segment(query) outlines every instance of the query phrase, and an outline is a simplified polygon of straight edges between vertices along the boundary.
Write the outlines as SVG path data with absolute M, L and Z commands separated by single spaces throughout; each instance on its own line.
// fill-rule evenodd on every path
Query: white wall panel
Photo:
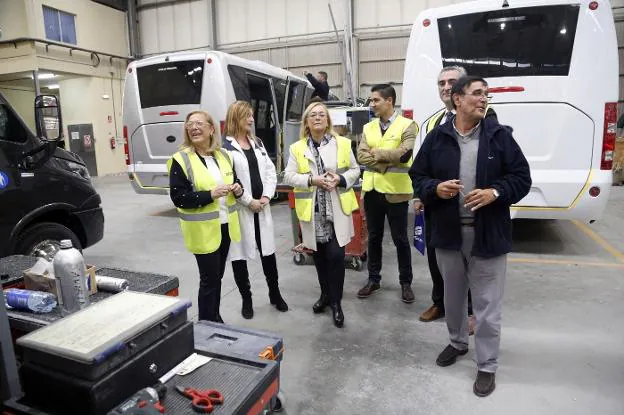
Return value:
M 162 0 L 143 0 L 138 6 L 153 5 L 155 6 L 139 9 L 139 29 L 142 55 L 147 55 L 179 50 L 183 50 L 204 47 L 211 44 L 211 29 L 212 21 L 210 11 L 210 0 L 199 0 L 181 1 L 177 4 L 157 5 Z
M 147 9 L 139 13 L 139 34 L 141 47 L 140 48 L 142 55 L 157 53 L 161 51 L 158 38 L 160 30 L 158 24 L 158 9 Z
M 190 47 L 193 48 L 205 47 L 209 45 L 213 46 L 213 42 L 211 38 L 212 24 L 212 20 L 210 12 L 210 6 L 208 1 L 197 1 L 189 3 L 191 34 Z M 183 44 L 182 47 L 186 47 Z
M 265 0 L 266 5 L 265 12 L 265 19 L 267 23 L 266 28 L 266 38 L 273 38 L 281 36 L 285 33 L 285 29 L 287 18 L 287 13 L 285 12 L 288 2 L 287 0 Z
M 175 30 L 174 11 L 174 6 L 164 6 L 156 9 L 157 13 L 158 37 L 158 46 L 160 51 L 168 51 L 175 50 Z

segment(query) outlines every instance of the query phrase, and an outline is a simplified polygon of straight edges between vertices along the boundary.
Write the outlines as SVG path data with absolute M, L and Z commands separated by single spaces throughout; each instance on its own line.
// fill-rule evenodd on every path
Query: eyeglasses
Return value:
M 489 92 L 490 91 L 477 89 L 477 90 L 471 92 L 469 95 L 475 98 L 480 98 L 482 97 L 486 99 L 490 99 L 489 94 L 488 96 Z
M 203 128 L 208 125 L 212 125 L 212 123 L 211 122 L 197 121 L 187 121 L 185 125 L 186 125 L 186 128 L 190 129 L 195 127 L 199 128 Z
M 325 118 L 328 116 L 323 112 L 319 112 L 321 113 L 311 113 L 307 116 L 310 118 Z

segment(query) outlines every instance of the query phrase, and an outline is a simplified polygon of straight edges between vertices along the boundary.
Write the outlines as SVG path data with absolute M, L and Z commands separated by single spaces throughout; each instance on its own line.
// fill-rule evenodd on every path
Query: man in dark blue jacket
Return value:
M 323 71 L 319 71 L 317 77 L 315 77 L 311 74 L 304 70 L 304 74 L 312 85 L 314 89 L 314 91 L 311 97 L 312 98 L 318 97 L 324 101 L 327 101 L 329 97 L 329 91 L 330 89 L 327 81 L 328 79 L 328 74 Z
M 520 200 L 529 192 L 531 181 L 529 165 L 520 148 L 513 138 L 511 128 L 499 124 L 495 117 L 486 117 L 488 86 L 483 78 L 468 76 L 459 79 L 452 87 L 451 96 L 456 115 L 453 121 L 437 127 L 428 134 L 415 159 L 409 173 L 413 181 L 414 191 L 431 213 L 431 244 L 436 250 L 436 257 L 445 282 L 444 299 L 450 343 L 438 357 L 436 363 L 440 366 L 449 366 L 468 351 L 467 292 L 471 289 L 473 309 L 476 319 L 475 341 L 478 372 L 472 391 L 479 396 L 487 396 L 494 390 L 500 340 L 502 298 L 506 273 L 507 253 L 511 251 L 512 233 L 509 207 Z

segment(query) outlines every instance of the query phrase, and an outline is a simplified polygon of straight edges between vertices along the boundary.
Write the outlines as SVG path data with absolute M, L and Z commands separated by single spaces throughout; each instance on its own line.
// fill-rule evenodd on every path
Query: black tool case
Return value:
M 193 323 L 187 322 L 131 358 L 103 377 L 96 380 L 81 379 L 69 374 L 25 361 L 19 371 L 25 395 L 24 401 L 46 412 L 67 415 L 96 415 L 105 414 L 124 400 L 142 388 L 154 385 L 158 379 L 190 355 L 194 351 Z
M 172 297 L 132 292 L 123 292 L 97 303 L 41 329 L 20 338 L 17 343 L 21 350 L 23 362 L 51 369 L 86 380 L 97 380 L 136 356 L 159 340 L 183 325 L 188 320 L 187 313 L 190 302 Z
M 176 386 L 199 389 L 215 389 L 221 392 L 224 397 L 224 405 L 215 405 L 212 415 L 236 415 L 234 414 L 260 415 L 269 408 L 271 400 L 278 392 L 278 364 L 273 361 L 239 357 L 241 356 L 198 351 L 196 352 L 213 358 L 209 362 L 187 375 L 183 376 L 174 376 L 167 384 L 167 397 L 161 402 L 165 409 L 165 414 L 196 415 L 192 408 L 190 399 L 183 396 L 175 390 Z
M 209 362 L 185 376 L 176 375 L 166 383 L 167 391 L 166 396 L 161 402 L 165 409 L 165 414 L 182 415 L 196 415 L 191 406 L 191 400 L 181 395 L 175 390 L 176 386 L 204 389 L 216 389 L 224 395 L 224 405 L 215 405 L 213 415 L 262 415 L 270 406 L 270 401 L 278 394 L 278 363 L 274 361 L 242 357 L 236 354 L 224 354 L 197 350 L 196 352 L 212 358 Z M 5 409 L 8 413 L 18 415 L 70 415 L 77 414 L 86 415 L 106 413 L 99 410 L 105 407 L 111 409 L 120 404 L 125 399 L 144 387 L 154 385 L 154 381 L 145 383 L 142 376 L 128 374 L 122 382 L 132 387 L 132 391 L 123 396 L 109 397 L 96 408 L 89 407 L 77 408 L 81 404 L 77 399 L 66 405 L 59 405 L 59 402 L 68 401 L 67 392 L 63 392 L 64 385 L 58 385 L 53 390 L 45 391 L 46 401 L 54 400 L 58 403 L 51 408 L 48 402 L 42 404 L 41 399 L 34 399 L 29 395 L 23 398 L 6 401 Z M 41 389 L 46 387 L 32 376 L 41 376 L 37 371 L 31 374 L 33 386 Z M 162 349 L 173 353 L 175 349 L 172 344 L 168 344 L 169 350 Z M 148 364 L 150 359 L 141 362 L 140 369 Z M 79 390 L 81 394 L 85 391 L 72 385 L 72 391 Z M 64 396 L 59 398 L 58 393 Z M 120 379 L 119 374 L 115 378 Z

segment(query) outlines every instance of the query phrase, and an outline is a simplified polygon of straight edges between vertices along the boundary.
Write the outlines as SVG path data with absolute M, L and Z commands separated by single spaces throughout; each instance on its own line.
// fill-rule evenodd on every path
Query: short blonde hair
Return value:
M 215 124 L 213 117 L 207 112 L 203 110 L 196 110 L 189 112 L 185 118 L 183 136 L 183 143 L 181 147 L 183 149 L 190 149 L 195 150 L 195 146 L 190 138 L 186 125 L 191 116 L 197 114 L 202 114 L 208 124 L 213 127 L 213 133 L 210 137 L 210 145 L 207 151 L 209 155 L 212 154 L 221 149 L 221 140 L 217 126 Z
M 253 114 L 253 110 L 251 106 L 248 102 L 239 100 L 230 105 L 227 111 L 224 132 L 224 136 L 236 137 L 236 136 L 244 133 L 241 128 L 240 124 L 241 120 L 246 119 L 249 114 Z M 249 137 L 253 139 L 253 136 Z
M 337 136 L 336 132 L 333 130 L 333 126 L 329 111 L 326 105 L 321 102 L 314 102 L 309 104 L 302 116 L 302 121 L 300 131 L 300 139 L 306 139 L 310 135 L 310 131 L 307 125 L 307 120 L 312 110 L 317 107 L 322 107 L 326 114 L 328 124 L 326 129 L 325 134 L 329 134 L 333 136 Z

